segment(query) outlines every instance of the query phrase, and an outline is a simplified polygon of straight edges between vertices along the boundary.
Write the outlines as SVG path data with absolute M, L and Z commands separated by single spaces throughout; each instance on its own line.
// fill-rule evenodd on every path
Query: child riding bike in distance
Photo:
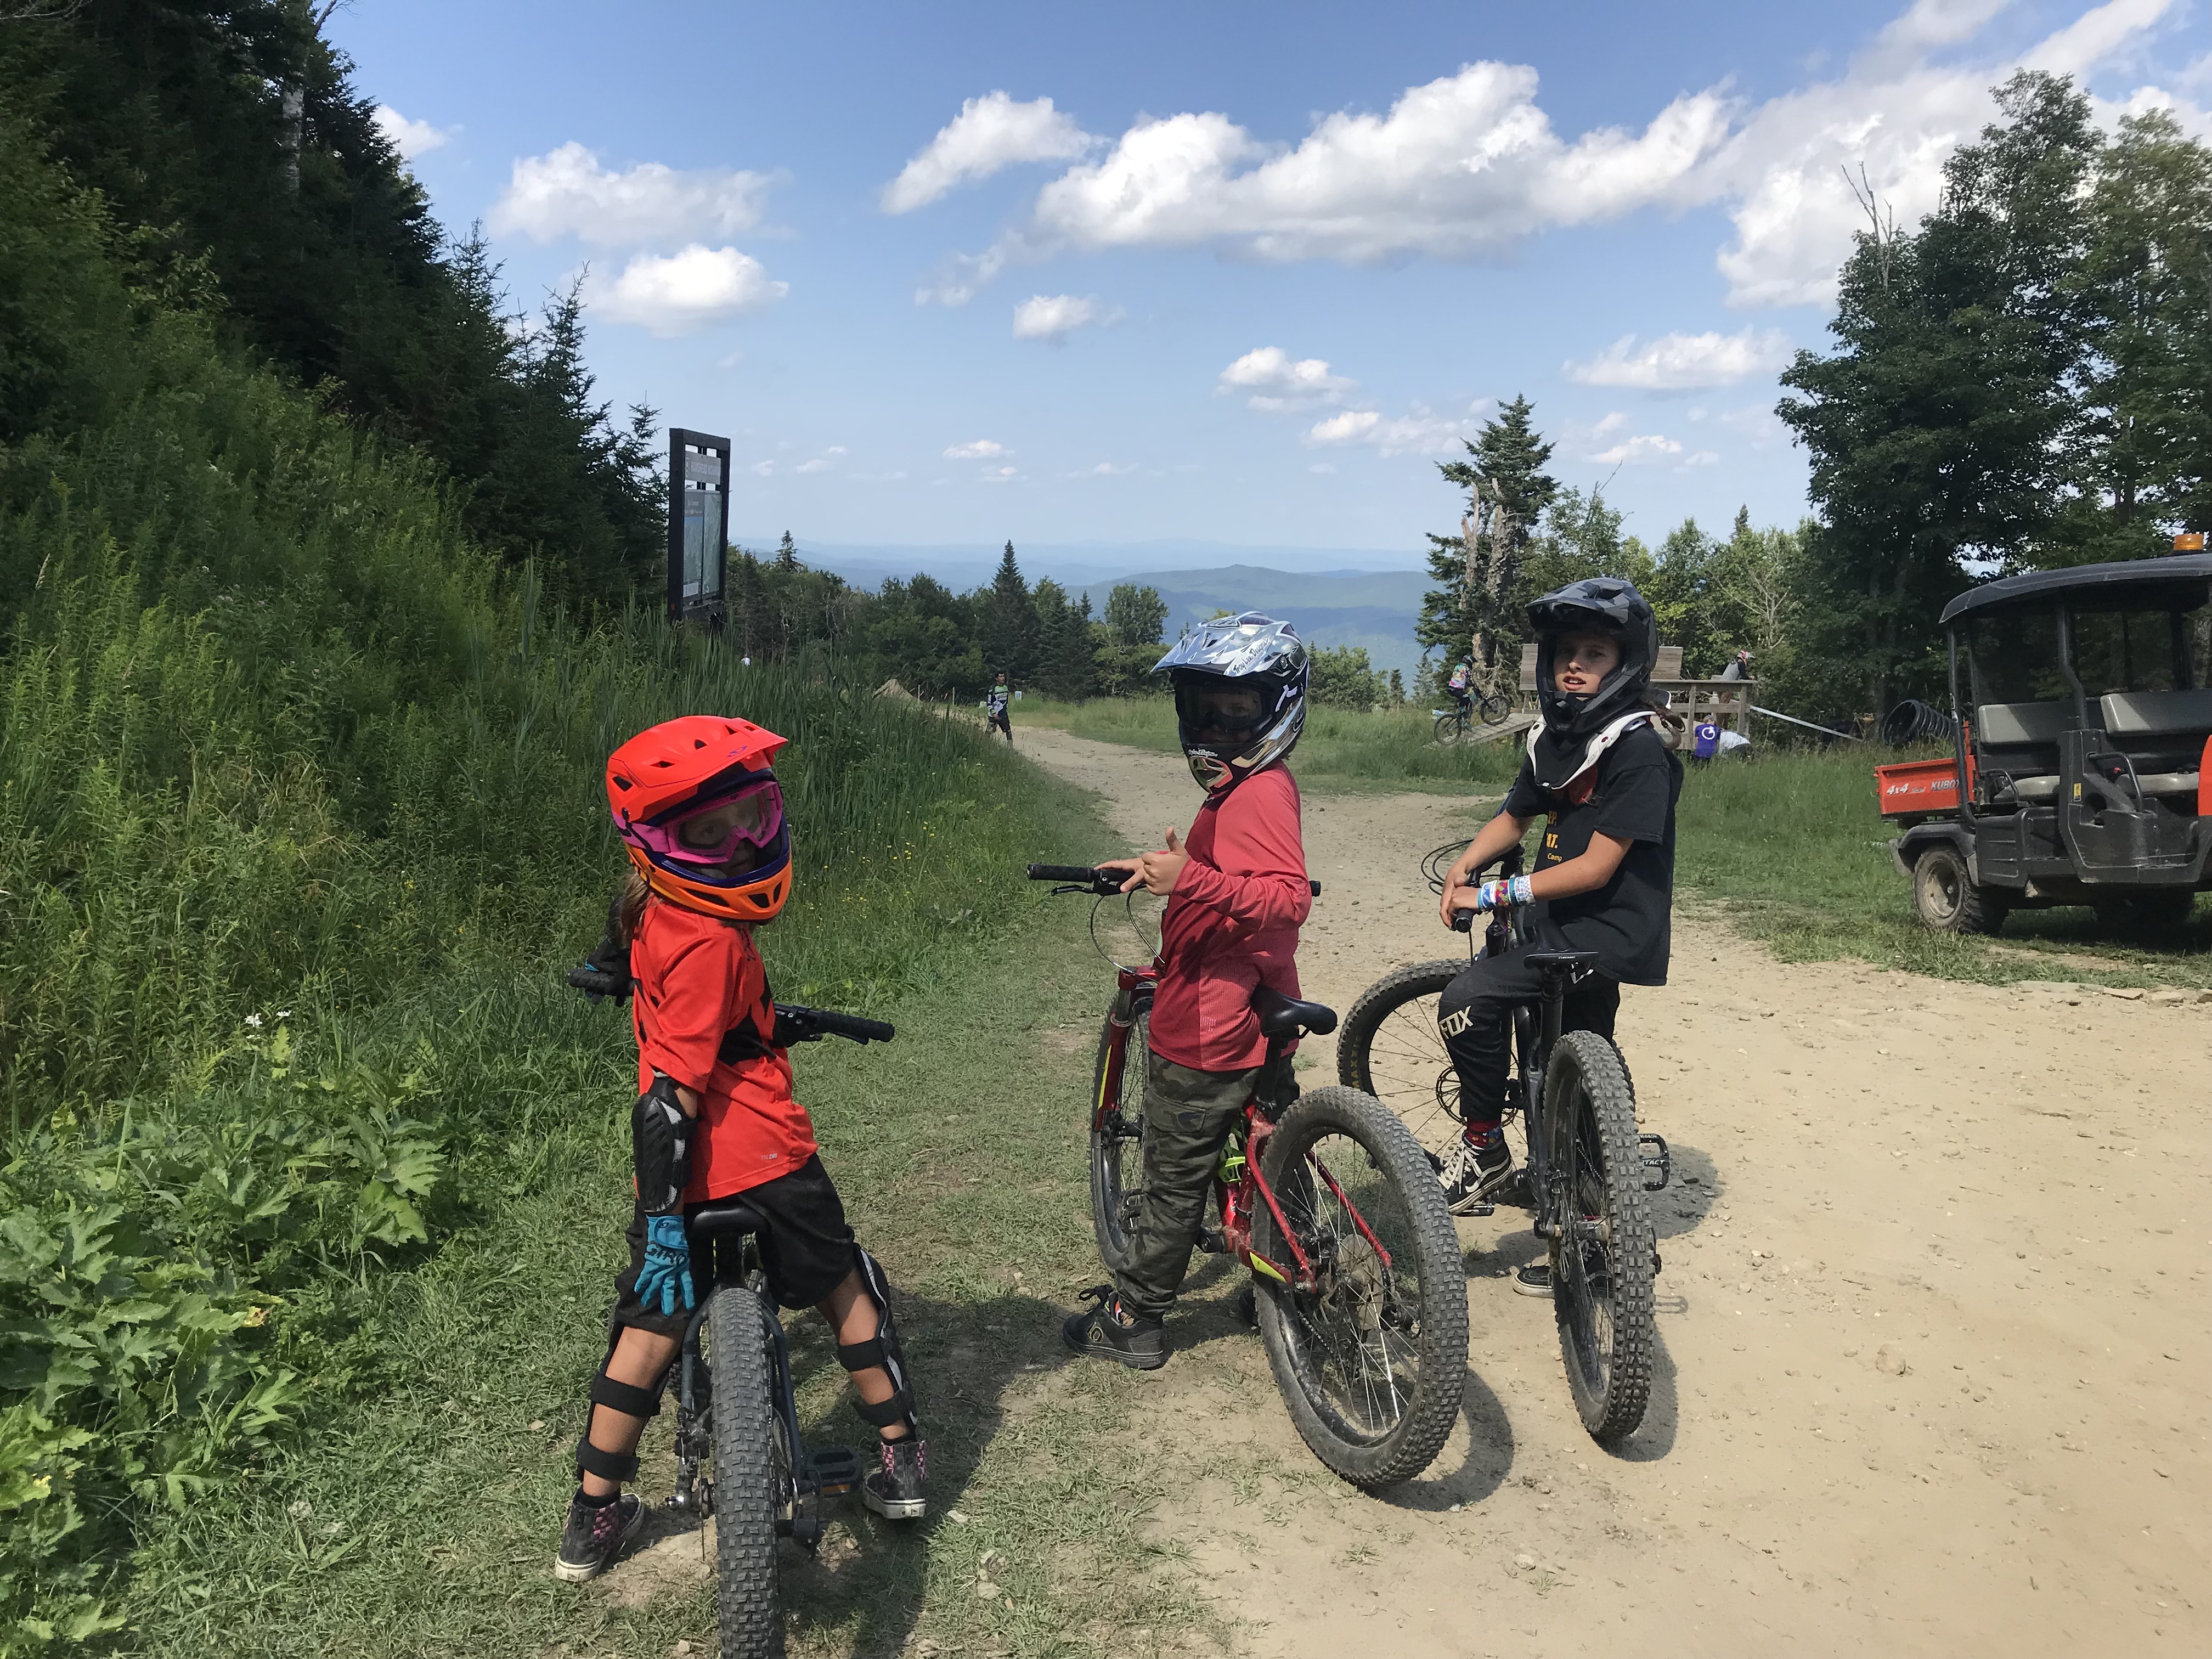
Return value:
M 1268 1045 L 1249 1003 L 1258 986 L 1297 996 L 1295 951 L 1311 902 L 1303 851 L 1299 793 L 1285 763 L 1305 721 L 1308 653 L 1289 625 L 1252 612 L 1207 623 L 1181 640 L 1155 666 L 1170 675 L 1182 748 L 1193 774 L 1207 792 L 1185 842 L 1170 828 L 1164 849 L 1100 865 L 1168 901 L 1162 921 L 1161 969 L 1151 1013 L 1143 1140 L 1143 1196 L 1131 1230 L 1128 1261 L 1115 1283 L 1085 1292 L 1094 1304 L 1063 1324 L 1070 1348 L 1149 1370 L 1166 1363 L 1164 1316 L 1177 1297 L 1204 1222 L 1206 1200 L 1220 1156 L 1267 1063 Z M 1267 1084 L 1278 1101 L 1296 1097 L 1287 1053 Z
M 925 1449 L 882 1267 L 855 1241 L 793 1085 L 754 929 L 779 915 L 792 889 L 792 836 L 771 762 L 787 740 L 742 719 L 691 715 L 662 723 L 627 741 L 608 762 L 607 797 L 634 870 L 592 965 L 632 981 L 640 1093 L 631 1116 L 636 1188 L 628 1269 L 617 1277 L 606 1358 L 588 1389 L 592 1408 L 575 1455 L 580 1486 L 569 1507 L 555 1574 L 566 1581 L 588 1580 L 609 1566 L 643 1521 L 641 1499 L 621 1489 L 637 1472 L 636 1444 L 660 1397 L 693 1311 L 714 1285 L 712 1263 L 691 1258 L 685 1219 L 700 1204 L 741 1194 L 768 1223 L 758 1244 L 770 1291 L 783 1308 L 816 1307 L 836 1334 L 839 1362 L 853 1376 L 860 1415 L 878 1431 L 880 1466 L 862 1481 L 863 1501 L 890 1520 L 922 1516 Z
M 1648 696 L 1658 641 L 1652 609 L 1632 585 L 1610 577 L 1580 580 L 1534 602 L 1528 613 L 1537 641 L 1538 718 L 1522 768 L 1499 811 L 1449 870 L 1438 910 L 1447 927 L 1457 912 L 1527 908 L 1523 950 L 1478 957 L 1440 995 L 1438 1027 L 1458 1073 L 1463 1134 L 1441 1174 L 1454 1212 L 1470 1212 L 1508 1185 L 1514 1171 L 1501 1127 L 1510 1061 L 1510 1011 L 1541 996 L 1541 975 L 1526 962 L 1531 950 L 1595 951 L 1596 969 L 1569 989 L 1564 1010 L 1565 1026 L 1612 1036 L 1621 984 L 1664 985 L 1668 961 L 1676 806 L 1683 768 L 1660 734 Z M 1529 874 L 1470 886 L 1470 877 L 1521 843 L 1539 815 L 1547 820 L 1541 844 Z M 1514 1288 L 1528 1295 L 1549 1295 L 1549 1268 L 1539 1263 L 1519 1270 Z

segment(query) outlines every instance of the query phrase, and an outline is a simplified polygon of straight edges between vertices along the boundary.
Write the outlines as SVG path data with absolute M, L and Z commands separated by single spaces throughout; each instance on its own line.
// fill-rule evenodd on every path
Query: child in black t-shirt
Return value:
M 1663 985 L 1668 960 L 1675 809 L 1683 775 L 1647 700 L 1657 642 L 1653 612 L 1632 584 L 1602 577 L 1578 582 L 1534 602 L 1528 613 L 1538 642 L 1539 724 L 1532 730 L 1528 758 L 1499 811 L 1449 870 L 1438 908 L 1447 927 L 1456 913 L 1528 907 L 1523 933 L 1537 949 L 1595 951 L 1597 968 L 1569 991 L 1565 1026 L 1612 1034 L 1620 983 Z M 1439 1029 L 1459 1075 L 1463 1137 L 1441 1174 L 1454 1212 L 1470 1212 L 1508 1184 L 1514 1169 L 1500 1129 L 1510 1060 L 1507 1020 L 1512 1007 L 1540 998 L 1540 977 L 1521 951 L 1480 957 L 1447 987 L 1439 1000 Z M 1469 886 L 1469 878 L 1522 842 L 1539 816 L 1546 819 L 1541 844 L 1529 874 Z M 1547 1267 L 1522 1268 L 1515 1288 L 1539 1296 L 1550 1293 Z

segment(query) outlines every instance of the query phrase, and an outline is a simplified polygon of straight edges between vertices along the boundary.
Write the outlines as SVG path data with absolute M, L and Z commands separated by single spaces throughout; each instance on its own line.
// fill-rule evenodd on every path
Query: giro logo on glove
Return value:
M 663 1214 L 648 1218 L 644 1259 L 635 1284 L 639 1304 L 648 1312 L 657 1310 L 664 1317 L 673 1316 L 680 1295 L 681 1305 L 687 1312 L 696 1306 L 685 1223 L 680 1215 Z

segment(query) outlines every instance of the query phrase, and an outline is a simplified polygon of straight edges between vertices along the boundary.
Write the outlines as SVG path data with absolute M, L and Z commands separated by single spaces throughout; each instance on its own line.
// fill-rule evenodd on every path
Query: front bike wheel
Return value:
M 1615 1444 L 1638 1428 L 1646 1410 L 1656 1347 L 1653 1284 L 1656 1232 L 1645 1189 L 1632 1083 L 1614 1044 L 1596 1032 L 1563 1032 L 1546 1071 L 1544 1108 L 1559 1227 L 1551 1251 L 1554 1310 L 1568 1382 L 1585 1429 L 1601 1444 Z
M 1310 1291 L 1255 1272 L 1260 1330 L 1276 1381 L 1301 1436 L 1326 1467 L 1353 1484 L 1373 1491 L 1407 1479 L 1429 1466 L 1443 1446 L 1462 1406 L 1468 1354 L 1468 1296 L 1454 1226 L 1426 1156 L 1403 1124 L 1376 1101 L 1352 1089 L 1329 1086 L 1303 1097 L 1280 1119 L 1267 1142 L 1262 1170 L 1316 1280 Z M 1291 1267 L 1295 1255 L 1262 1200 L 1254 1217 L 1254 1250 Z
M 1435 742 L 1443 744 L 1453 744 L 1463 733 L 1465 727 L 1464 718 L 1455 713 L 1447 713 L 1436 719 L 1433 728 Z
M 1400 1118 L 1437 1164 L 1452 1155 L 1462 1131 L 1457 1073 L 1437 1029 L 1437 1004 L 1443 990 L 1469 965 L 1466 960 L 1448 959 L 1413 964 L 1397 969 L 1360 994 L 1340 1026 L 1337 1056 L 1340 1083 L 1377 1098 Z M 1517 1162 L 1527 1164 L 1525 1143 L 1517 1111 L 1508 1113 L 1508 1139 Z
M 1144 1099 L 1148 1048 L 1149 1009 L 1139 1012 L 1127 1034 L 1121 1079 L 1111 1100 L 1106 1098 L 1108 1065 L 1116 1037 L 1110 1014 L 1101 1030 L 1092 1095 L 1094 1115 L 1090 1141 L 1091 1182 L 1094 1228 L 1102 1262 L 1111 1274 L 1121 1272 L 1129 1259 L 1132 1231 L 1142 1194 Z
M 794 1492 L 791 1448 L 776 1395 L 768 1322 L 775 1316 L 757 1291 L 744 1285 L 725 1285 L 716 1289 L 708 1310 L 714 1461 L 714 1512 L 717 1534 L 719 1624 L 723 1659 L 780 1659 L 786 1650 L 778 1589 L 777 1525 Z

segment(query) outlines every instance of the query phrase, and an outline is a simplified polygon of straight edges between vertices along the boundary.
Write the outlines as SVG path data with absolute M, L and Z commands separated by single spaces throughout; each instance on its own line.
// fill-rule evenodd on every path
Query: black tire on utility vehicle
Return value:
M 719 1622 L 722 1659 L 781 1659 L 786 1650 L 778 1589 L 777 1523 L 793 1489 L 790 1453 L 781 1417 L 771 1390 L 767 1320 L 775 1317 L 756 1291 L 744 1285 L 726 1285 L 718 1289 L 708 1308 L 708 1340 L 713 1411 L 714 1514 L 717 1533 Z
M 1586 1430 L 1601 1444 L 1613 1445 L 1635 1431 L 1646 1410 L 1656 1349 L 1653 1285 L 1656 1233 L 1644 1182 L 1632 1088 L 1613 1043 L 1594 1031 L 1566 1031 L 1553 1049 L 1545 1080 L 1544 1120 L 1550 1142 L 1549 1173 L 1561 1194 L 1559 1236 L 1552 1241 L 1552 1278 L 1555 1316 L 1570 1389 Z
M 1404 1480 L 1427 1468 L 1442 1448 L 1462 1408 L 1468 1364 L 1468 1300 L 1463 1267 L 1453 1223 L 1426 1156 L 1403 1124 L 1377 1101 L 1349 1088 L 1328 1087 L 1305 1095 L 1283 1115 L 1266 1143 L 1261 1170 L 1317 1279 L 1312 1293 L 1257 1273 L 1259 1328 L 1278 1386 L 1300 1434 L 1323 1464 L 1352 1483 L 1373 1491 Z M 1254 1220 L 1254 1249 L 1288 1265 L 1294 1255 L 1263 1205 Z
M 2002 896 L 1973 881 L 1966 860 L 1955 847 L 1941 842 L 1922 849 L 1913 866 L 1913 896 L 1916 912 L 1923 923 L 1933 930 L 1963 934 L 1995 933 L 2000 931 L 2008 907 Z
M 1106 1103 L 1109 1109 L 1096 1119 L 1090 1138 L 1091 1184 L 1094 1229 L 1103 1265 L 1112 1273 L 1119 1273 L 1127 1263 L 1131 1231 L 1142 1188 L 1144 1100 L 1147 1069 L 1149 1010 L 1138 1013 L 1126 1043 L 1124 1067 L 1116 1097 Z M 1113 1034 L 1110 1015 L 1102 1030 L 1094 1074 L 1092 1102 L 1101 1100 Z

